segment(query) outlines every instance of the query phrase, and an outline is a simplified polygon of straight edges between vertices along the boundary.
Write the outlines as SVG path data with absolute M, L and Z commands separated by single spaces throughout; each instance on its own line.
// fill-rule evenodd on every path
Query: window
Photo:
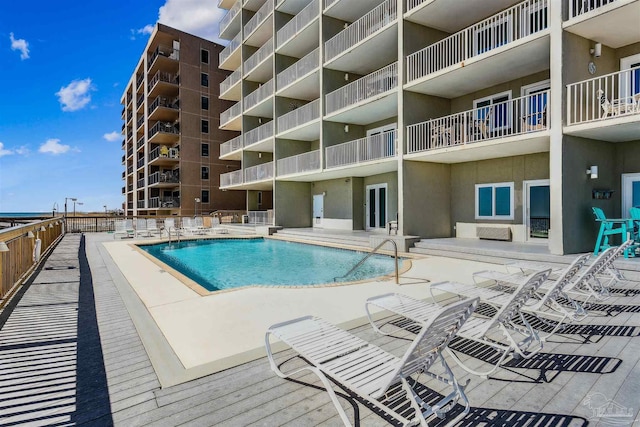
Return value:
M 209 178 L 209 167 L 201 167 L 201 179 L 206 180 L 210 179 Z
M 522 117 L 525 126 L 525 130 L 537 129 L 541 127 L 546 127 L 547 123 L 547 114 L 548 92 L 550 88 L 550 80 L 545 80 L 533 84 L 522 87 L 521 91 L 523 96 L 527 96 L 521 105 L 522 111 Z
M 205 96 L 202 96 L 201 99 L 201 106 L 202 110 L 209 110 L 209 98 Z
M 514 202 L 513 198 L 514 182 L 506 183 L 482 184 L 476 184 L 475 189 L 475 215 L 476 219 L 495 219 L 514 220 Z
M 209 86 L 209 82 L 208 75 L 207 73 L 201 73 L 201 85 L 205 87 L 207 87 Z
M 205 64 L 209 64 L 209 51 L 205 49 L 201 49 L 201 62 Z
M 202 143 L 201 146 L 201 156 L 204 157 L 209 157 L 209 144 L 207 143 Z
M 201 193 L 201 202 L 204 203 L 209 203 L 209 190 L 202 190 Z
M 260 206 L 262 205 L 262 202 L 263 198 L 262 191 L 258 191 L 257 194 L 257 205 Z
M 475 112 L 475 119 L 481 122 L 485 122 L 489 133 L 493 133 L 497 131 L 502 135 L 511 128 L 511 103 L 506 101 L 511 100 L 511 90 L 484 98 L 474 100 L 473 104 Z
M 204 133 L 208 133 L 209 131 L 209 121 L 207 120 L 202 119 L 201 122 L 201 132 Z

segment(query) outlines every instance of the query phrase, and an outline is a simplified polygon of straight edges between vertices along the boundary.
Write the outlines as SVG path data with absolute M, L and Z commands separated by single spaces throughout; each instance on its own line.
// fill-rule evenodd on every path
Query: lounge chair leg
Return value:
M 506 358 L 510 353 L 509 351 L 503 350 L 503 354 L 494 367 L 488 371 L 482 372 L 473 370 L 465 365 L 451 349 L 447 346 L 446 350 L 448 353 L 454 360 L 458 366 L 467 372 L 480 377 L 484 379 L 488 379 L 490 375 L 497 371 Z

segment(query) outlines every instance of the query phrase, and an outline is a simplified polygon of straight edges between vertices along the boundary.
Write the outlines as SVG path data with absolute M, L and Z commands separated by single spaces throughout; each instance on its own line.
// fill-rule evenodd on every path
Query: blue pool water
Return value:
M 333 283 L 334 278 L 345 274 L 365 256 L 364 252 L 346 250 L 268 239 L 214 239 L 167 244 L 145 245 L 141 248 L 178 271 L 211 291 L 254 285 L 309 285 Z M 392 273 L 394 269 L 394 261 L 392 257 L 376 254 L 368 259 L 362 266 L 349 277 L 340 279 L 340 281 L 351 281 L 372 278 Z

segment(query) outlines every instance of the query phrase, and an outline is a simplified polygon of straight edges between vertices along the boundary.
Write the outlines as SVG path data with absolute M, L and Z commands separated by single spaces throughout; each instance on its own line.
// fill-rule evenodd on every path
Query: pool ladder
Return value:
M 178 228 L 174 228 L 177 238 L 177 242 L 179 245 L 180 241 L 180 231 Z M 169 246 L 171 246 L 172 242 L 171 235 L 171 230 L 169 229 L 167 229 L 168 239 Z
M 369 258 L 373 255 L 383 246 L 388 242 L 392 243 L 394 249 L 395 271 L 395 283 L 399 285 L 399 277 L 397 247 L 397 243 L 392 239 L 387 238 L 378 245 L 361 260 L 347 273 L 345 275 L 333 278 L 335 283 L 338 279 L 342 279 L 347 277 L 357 269 Z

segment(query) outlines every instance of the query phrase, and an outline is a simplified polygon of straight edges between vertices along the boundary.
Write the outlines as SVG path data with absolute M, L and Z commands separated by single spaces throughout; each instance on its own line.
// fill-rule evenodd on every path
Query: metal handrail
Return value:
M 357 269 L 369 258 L 377 252 L 385 243 L 389 242 L 393 244 L 394 249 L 395 271 L 395 283 L 399 285 L 399 277 L 397 247 L 397 243 L 392 239 L 388 238 L 384 240 L 371 251 L 347 273 L 345 275 L 333 278 L 335 283 L 339 279 L 347 277 Z

